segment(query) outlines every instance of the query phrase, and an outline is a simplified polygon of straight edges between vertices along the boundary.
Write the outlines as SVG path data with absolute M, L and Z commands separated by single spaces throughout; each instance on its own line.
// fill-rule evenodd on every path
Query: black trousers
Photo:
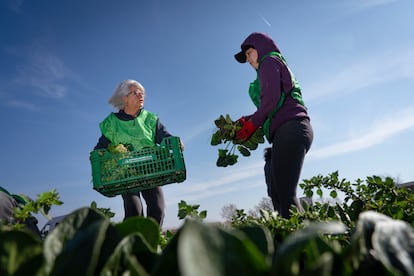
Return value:
M 147 206 L 147 216 L 155 219 L 159 223 L 160 227 L 162 226 L 164 215 L 165 204 L 163 192 L 161 187 L 155 187 L 155 188 L 144 190 L 139 192 L 123 194 L 122 196 L 124 203 L 125 219 L 129 217 L 138 216 L 144 216 L 143 205 L 142 206 L 141 195 L 143 198 Z
M 277 129 L 272 140 L 272 144 L 270 174 L 270 185 L 269 190 L 275 210 L 279 212 L 282 217 L 286 218 L 290 218 L 290 209 L 292 205 L 296 205 L 300 211 L 302 209 L 301 205 L 296 195 L 297 188 L 305 156 L 311 146 L 313 139 L 313 130 L 308 119 L 292 120 L 285 123 Z

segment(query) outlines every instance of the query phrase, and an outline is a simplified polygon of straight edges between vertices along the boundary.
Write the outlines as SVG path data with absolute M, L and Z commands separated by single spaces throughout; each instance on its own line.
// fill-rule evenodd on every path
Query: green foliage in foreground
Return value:
M 113 218 L 115 216 L 115 212 L 114 214 L 110 209 L 111 208 L 100 208 L 98 207 L 96 202 L 94 201 L 93 200 L 90 206 L 91 208 L 96 210 L 100 212 L 109 218 Z
M 42 242 L 26 232 L 18 230 L 0 232 L 0 275 L 122 275 L 126 273 L 130 275 L 292 275 L 366 275 L 376 273 L 383 275 L 413 275 L 414 237 L 414 230 L 408 223 L 390 218 L 384 215 L 371 211 L 361 213 L 349 246 L 344 247 L 326 238 L 335 235 L 344 235 L 347 231 L 346 225 L 338 222 L 312 223 L 306 227 L 290 235 L 279 245 L 275 246 L 271 233 L 266 227 L 258 225 L 245 226 L 238 228 L 227 228 L 217 224 L 207 224 L 198 220 L 186 219 L 165 248 L 161 249 L 159 245 L 159 227 L 153 219 L 140 217 L 132 218 L 121 223 L 113 224 L 106 216 L 91 208 L 81 208 L 68 216 Z
M 362 212 L 369 211 L 374 211 L 380 213 L 397 220 L 402 220 L 414 226 L 414 193 L 405 188 L 399 188 L 393 179 L 389 177 L 381 178 L 377 176 L 367 177 L 365 181 L 358 179 L 353 183 L 344 179 L 340 179 L 337 171 L 326 176 L 319 175 L 303 181 L 300 185 L 307 197 L 313 201 L 313 204 L 302 202 L 305 212 L 298 212 L 297 208 L 292 208 L 290 219 L 285 219 L 279 216 L 277 212 L 273 212 L 260 210 L 260 217 L 255 217 L 249 216 L 242 210 L 238 210 L 232 219 L 232 226 L 237 227 L 241 225 L 257 224 L 266 226 L 273 234 L 276 242 L 282 242 L 288 235 L 305 227 L 311 222 L 326 222 L 339 221 L 349 228 L 348 235 L 335 236 L 330 238 L 339 241 L 344 245 L 350 244 L 350 235 L 355 227 L 359 216 Z M 343 199 L 338 198 L 341 195 Z
M 337 172 L 326 177 L 317 176 L 300 184 L 307 195 L 317 194 L 321 198 L 325 189 L 333 199 L 340 194 L 344 195 L 343 202 L 326 203 L 316 202 L 305 206 L 305 213 L 300 213 L 293 208 L 291 219 L 283 219 L 275 212 L 262 211 L 259 218 L 249 217 L 239 209 L 230 225 L 204 223 L 207 211 L 198 211 L 199 205 L 188 205 L 184 200 L 179 203 L 179 218 L 186 220 L 175 233 L 161 234 L 159 227 L 153 219 L 140 217 L 131 218 L 119 223 L 110 222 L 111 212 L 92 204 L 90 208 L 79 209 L 69 215 L 42 241 L 20 229 L 0 229 L 0 275 L 210 275 L 399 275 L 414 275 L 414 257 L 413 198 L 411 193 L 404 189 L 398 189 L 391 178 L 368 177 L 365 182 L 359 180 L 354 183 L 339 179 Z
M 50 221 L 49 211 L 53 205 L 61 205 L 64 203 L 59 199 L 59 195 L 55 189 L 50 190 L 52 191 L 42 193 L 34 200 L 28 199 L 26 204 L 14 209 L 14 216 L 16 223 L 13 225 L 3 225 L 3 222 L 0 221 L 0 227 L 6 228 L 23 229 L 24 227 L 24 221 L 35 214 L 41 214 Z
M 367 177 L 365 181 L 358 179 L 353 183 L 344 179 L 340 179 L 337 171 L 327 176 L 318 175 L 309 180 L 305 180 L 300 186 L 304 191 L 305 195 L 310 198 L 313 197 L 315 189 L 317 194 L 321 199 L 323 196 L 323 188 L 329 192 L 329 196 L 335 200 L 341 193 L 343 196 L 343 202 L 332 205 L 332 211 L 324 204 L 315 204 L 319 209 L 324 211 L 324 215 L 329 212 L 334 212 L 333 219 L 339 219 L 349 227 L 353 227 L 360 213 L 364 211 L 371 210 L 381 213 L 395 219 L 403 220 L 414 226 L 414 193 L 405 188 L 399 188 L 394 180 L 389 177 L 382 178 L 378 176 Z
M 30 201 L 20 210 L 16 210 L 15 215 L 16 218 L 22 220 L 26 219 L 29 216 L 28 213 L 37 213 L 39 212 L 47 218 L 49 218 L 49 212 L 51 209 L 52 205 L 60 205 L 64 202 L 60 201 L 59 196 L 55 188 L 50 191 L 41 193 L 35 200 L 31 201 Z

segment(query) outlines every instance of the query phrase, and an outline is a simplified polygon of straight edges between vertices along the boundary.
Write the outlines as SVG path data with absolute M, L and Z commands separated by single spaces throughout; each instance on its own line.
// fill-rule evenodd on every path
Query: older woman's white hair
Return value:
M 138 81 L 129 79 L 121 82 L 115 90 L 113 94 L 109 100 L 109 104 L 110 104 L 115 108 L 118 110 L 124 109 L 124 104 L 122 98 L 124 96 L 128 95 L 130 91 L 129 92 L 129 87 L 132 85 L 137 86 L 139 90 L 143 93 L 145 93 L 145 89 Z

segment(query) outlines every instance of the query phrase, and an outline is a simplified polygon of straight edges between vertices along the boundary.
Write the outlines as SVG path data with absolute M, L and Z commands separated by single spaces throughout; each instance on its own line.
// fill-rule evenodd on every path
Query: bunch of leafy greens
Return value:
M 110 143 L 107 148 L 109 152 L 113 154 L 124 153 L 129 151 L 133 151 L 133 148 L 131 144 L 120 144 L 122 143 L 115 145 L 117 144 Z
M 237 162 L 238 156 L 235 152 L 237 148 L 241 155 L 246 156 L 244 157 L 250 156 L 251 152 L 250 151 L 257 149 L 259 143 L 264 143 L 264 134 L 262 128 L 258 128 L 252 135 L 249 139 L 243 140 L 239 140 L 235 138 L 236 134 L 242 127 L 242 123 L 238 121 L 233 121 L 227 113 L 226 116 L 220 115 L 220 117 L 214 121 L 215 124 L 218 129 L 214 132 L 211 138 L 211 145 L 214 146 L 224 143 L 226 148 L 222 149 L 218 149 L 218 158 L 216 164 L 219 167 L 225 167 L 233 165 Z

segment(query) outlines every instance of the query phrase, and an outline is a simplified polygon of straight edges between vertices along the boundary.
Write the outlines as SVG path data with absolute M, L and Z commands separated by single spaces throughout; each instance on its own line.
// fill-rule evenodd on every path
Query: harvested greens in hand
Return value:
M 238 121 L 233 121 L 227 113 L 226 116 L 220 115 L 220 117 L 214 121 L 217 129 L 213 134 L 211 138 L 211 145 L 215 146 L 223 143 L 225 145 L 224 149 L 218 149 L 218 158 L 216 164 L 219 167 L 225 167 L 233 165 L 237 163 L 238 156 L 236 153 L 236 147 L 239 153 L 245 157 L 250 156 L 252 150 L 257 149 L 259 143 L 264 143 L 264 134 L 262 128 L 258 128 L 249 139 L 243 140 L 239 140 L 235 138 L 237 133 L 242 127 L 242 123 Z

